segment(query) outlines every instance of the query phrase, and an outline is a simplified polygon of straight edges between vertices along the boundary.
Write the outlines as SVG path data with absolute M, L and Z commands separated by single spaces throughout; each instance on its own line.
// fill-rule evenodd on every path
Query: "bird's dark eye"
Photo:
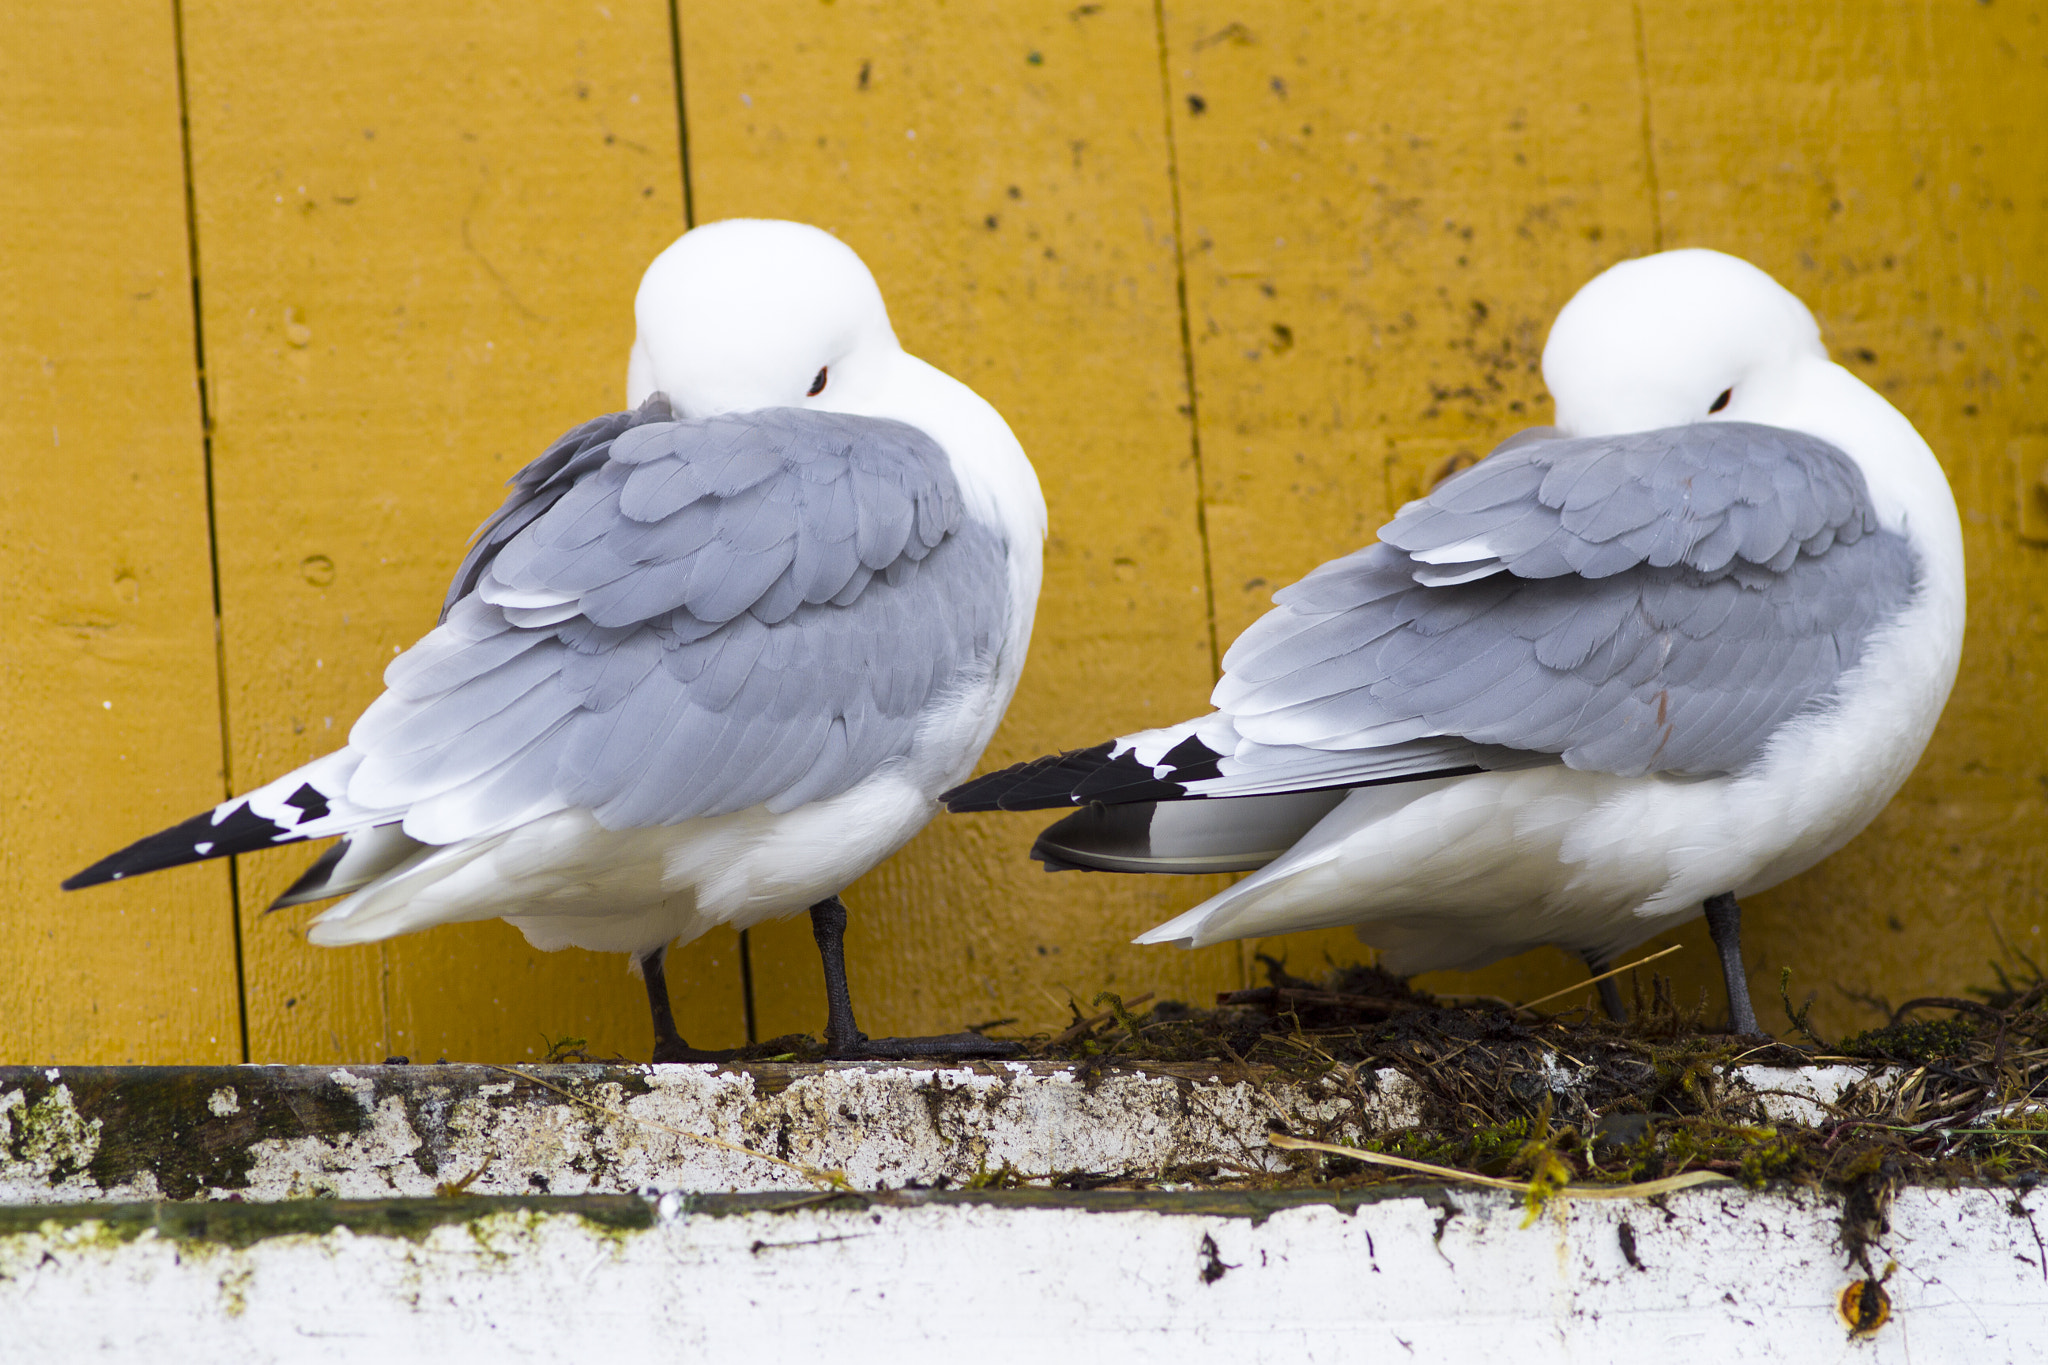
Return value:
M 821 393 L 826 386 L 828 377 L 828 367 L 821 367 L 814 379 L 806 395 L 808 397 L 814 397 Z M 1725 394 L 1723 400 L 1725 404 Z
M 1732 388 L 1722 392 L 1715 400 L 1708 410 L 1709 414 L 1718 413 L 1727 407 L 1732 398 Z M 819 383 L 822 387 L 822 370 Z

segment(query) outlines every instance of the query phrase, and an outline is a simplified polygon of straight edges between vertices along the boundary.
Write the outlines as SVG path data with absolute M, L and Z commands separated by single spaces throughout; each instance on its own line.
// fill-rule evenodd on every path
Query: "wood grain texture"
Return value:
M 116 845 L 222 799 L 222 773 L 200 405 L 196 383 L 174 29 L 166 5 L 118 3 L 7 6 L 0 52 L 0 396 L 0 442 L 6 446 L 0 528 L 0 889 L 0 1057 L 20 1062 L 241 1061 L 232 907 L 225 865 L 193 867 L 102 892 L 62 894 L 57 883 Z
M 196 197 L 215 432 L 215 460 L 234 787 L 244 790 L 341 743 L 393 654 L 428 630 L 469 533 L 502 498 L 502 481 L 571 424 L 620 406 L 633 292 L 643 266 L 683 228 L 668 9 L 658 1 L 560 6 L 392 3 L 277 6 L 253 23 L 247 7 L 202 1 L 185 7 Z M 304 911 L 258 915 L 309 859 L 306 848 L 244 858 L 242 880 L 253 1056 L 258 1060 L 360 1060 L 385 1054 L 510 1061 L 544 1051 L 542 1035 L 586 1037 L 594 1051 L 644 1057 L 651 1043 L 642 990 L 617 957 L 534 952 L 502 921 L 445 928 L 375 946 L 321 950 L 303 941 Z M 681 954 L 672 974 L 682 1028 L 710 1043 L 743 1036 L 739 975 L 728 944 Z
M 975 388 L 1006 416 L 1039 470 L 1053 522 L 1041 609 L 1023 685 L 986 761 L 1000 764 L 1184 716 L 1204 703 L 1211 668 L 1178 303 L 1171 188 L 1153 16 L 1146 6 L 842 3 L 684 4 L 682 32 L 695 205 L 699 221 L 738 216 L 794 217 L 827 226 L 860 252 L 876 274 L 905 347 Z M 1127 939 L 1218 887 L 1219 881 L 1045 875 L 1023 856 L 1043 816 L 945 817 L 851 892 L 850 973 L 868 1032 L 937 1028 L 1014 1015 L 1037 1027 L 1063 1021 L 1065 993 L 1148 989 L 1198 999 L 1241 978 L 1234 946 L 1189 956 L 1128 947 Z M 822 1026 L 814 951 L 801 918 L 753 931 L 756 1004 L 762 1036 Z
M 1272 593 L 1322 562 L 1369 542 L 1394 510 L 1517 429 L 1548 419 L 1539 361 L 1550 318 L 1580 284 L 1611 263 L 1655 250 L 1633 16 L 1627 4 L 1535 5 L 1480 17 L 1469 5 L 1238 3 L 1201 0 L 1166 7 L 1167 66 L 1189 251 L 1188 296 L 1220 640 L 1225 645 L 1270 607 Z M 1530 997 L 1567 984 L 1585 970 L 1564 954 L 1546 951 L 1486 973 L 1432 974 L 1435 988 Z M 1363 952 L 1348 930 L 1286 936 L 1252 945 L 1308 975 Z

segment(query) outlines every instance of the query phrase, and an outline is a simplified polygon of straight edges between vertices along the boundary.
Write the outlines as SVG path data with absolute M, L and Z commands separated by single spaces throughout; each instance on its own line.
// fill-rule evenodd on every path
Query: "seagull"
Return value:
M 1322 565 L 1293 585 L 1228 649 L 1207 716 L 997 771 L 943 794 L 952 811 L 1083 808 L 1041 834 L 1032 852 L 1047 868 L 1180 873 L 1251 870 L 1253 874 L 1136 940 L 1187 946 L 1349 925 L 1399 974 L 1474 968 L 1544 943 L 1580 953 L 1597 973 L 1621 950 L 1704 912 L 1726 981 L 1733 1030 L 1758 1033 L 1740 953 L 1740 901 L 1815 865 L 1867 826 L 1907 777 L 1928 741 L 1957 673 L 1966 609 L 1957 506 L 1937 460 L 1905 416 L 1828 357 L 1812 313 L 1764 272 L 1732 256 L 1695 248 L 1620 263 L 1588 283 L 1557 316 L 1542 358 L 1556 426 L 1523 431 L 1398 512 L 1373 545 Z
M 385 690 L 353 725 L 346 747 L 110 856 L 63 883 L 69 890 L 194 861 L 342 835 L 271 908 L 343 896 L 310 924 L 314 944 L 361 944 L 441 924 L 503 917 L 538 948 L 624 952 L 648 988 L 658 1062 L 723 1060 L 679 1037 L 662 968 L 669 944 L 807 909 L 826 969 L 828 1053 L 835 1056 L 991 1055 L 1005 1045 L 970 1033 L 923 1039 L 867 1039 L 856 1027 L 843 963 L 844 887 L 908 841 L 937 811 L 936 795 L 970 774 L 1018 684 L 1040 584 L 1046 509 L 1032 465 L 1000 414 L 972 390 L 900 348 L 875 280 L 855 252 L 822 230 L 788 221 L 730 220 L 690 230 L 651 263 L 637 294 L 626 409 L 572 429 L 512 479 L 509 498 L 480 528 L 448 591 L 439 623 L 384 671 Z

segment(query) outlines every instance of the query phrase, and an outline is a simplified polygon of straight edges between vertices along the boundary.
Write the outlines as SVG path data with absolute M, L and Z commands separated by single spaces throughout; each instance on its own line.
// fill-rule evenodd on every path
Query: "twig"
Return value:
M 478 1167 L 467 1175 L 452 1182 L 440 1182 L 436 1188 L 437 1196 L 443 1198 L 457 1198 L 467 1192 L 471 1185 L 489 1170 L 495 1159 L 495 1154 L 489 1154 Z
M 823 1171 L 762 1153 L 739 1145 L 603 1105 L 512 1067 L 486 1063 L 488 1067 L 505 1072 L 563 1097 L 600 1115 L 637 1124 L 735 1153 L 752 1159 L 786 1168 L 826 1188 L 840 1190 L 851 1188 L 842 1170 Z
M 1684 944 L 1677 944 L 1637 961 L 1591 977 L 1586 981 L 1558 990 L 1524 1003 L 1517 1007 L 1522 1010 L 1530 1010 L 1535 1006 L 1576 992 L 1586 987 L 1630 971 L 1681 950 Z
M 1050 1039 L 1046 1045 L 1047 1048 L 1059 1047 L 1073 1041 L 1102 1023 L 1115 1017 L 1115 1010 L 1107 1010 L 1079 1021 Z M 1147 991 L 1124 1003 L 1126 1013 L 1133 1007 L 1146 1003 L 1154 997 L 1155 992 Z
M 1986 1005 L 1977 1002 L 1951 997 L 1919 997 L 1903 1003 L 1893 1012 L 1892 1023 L 1894 1027 L 1906 1013 L 1918 1007 L 1933 1007 L 1971 1013 L 1994 1020 L 2001 1018 L 2000 1012 Z
M 1512 1012 L 1522 1007 L 1500 996 L 1482 994 L 1452 993 L 1432 992 L 1432 998 L 1438 1002 L 1464 1002 L 1500 1008 Z
M 1647 1182 L 1599 1186 L 1566 1185 L 1555 1191 L 1556 1196 L 1578 1199 L 1594 1199 L 1652 1198 L 1707 1184 L 1735 1183 L 1735 1177 L 1712 1171 L 1699 1170 Z
M 1218 993 L 1216 999 L 1217 1006 L 1244 1005 L 1322 1005 L 1352 1009 L 1363 1013 L 1390 1014 L 1424 1007 L 1418 1002 L 1287 987 L 1266 986 Z

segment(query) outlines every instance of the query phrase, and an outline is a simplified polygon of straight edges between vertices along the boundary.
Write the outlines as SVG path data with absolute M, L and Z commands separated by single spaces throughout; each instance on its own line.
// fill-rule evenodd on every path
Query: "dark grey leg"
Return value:
M 1627 1016 L 1616 978 L 1611 977 L 1595 983 L 1603 1010 L 1609 1019 L 1616 1022 L 1626 1022 Z M 1612 969 L 1611 963 L 1602 956 L 1589 952 L 1581 955 L 1590 973 L 1596 977 Z
M 810 907 L 813 933 L 821 955 L 827 998 L 826 1050 L 829 1057 L 841 1059 L 944 1057 L 948 1058 L 1008 1056 L 1021 1051 L 1021 1045 L 1011 1040 L 991 1039 L 971 1032 L 926 1037 L 869 1039 L 856 1026 L 844 962 L 843 943 L 848 911 L 836 895 Z
M 1706 900 L 1703 908 L 1710 935 L 1719 953 L 1730 1009 L 1730 1027 L 1735 1034 L 1747 1036 L 1761 1034 L 1749 995 L 1740 946 L 1740 909 L 1733 893 L 1723 893 Z
M 841 901 L 835 896 L 811 906 L 809 911 L 814 937 L 821 956 L 828 1010 L 825 1038 L 828 1053 L 834 1056 L 849 1055 L 868 1039 L 856 1027 L 843 956 L 843 940 L 849 914 Z
M 736 1055 L 736 1050 L 706 1051 L 689 1047 L 679 1034 L 674 1021 L 665 976 L 665 959 L 667 944 L 639 958 L 639 963 L 647 989 L 655 1039 L 652 1061 L 656 1063 L 699 1062 L 720 1062 L 730 1060 Z

